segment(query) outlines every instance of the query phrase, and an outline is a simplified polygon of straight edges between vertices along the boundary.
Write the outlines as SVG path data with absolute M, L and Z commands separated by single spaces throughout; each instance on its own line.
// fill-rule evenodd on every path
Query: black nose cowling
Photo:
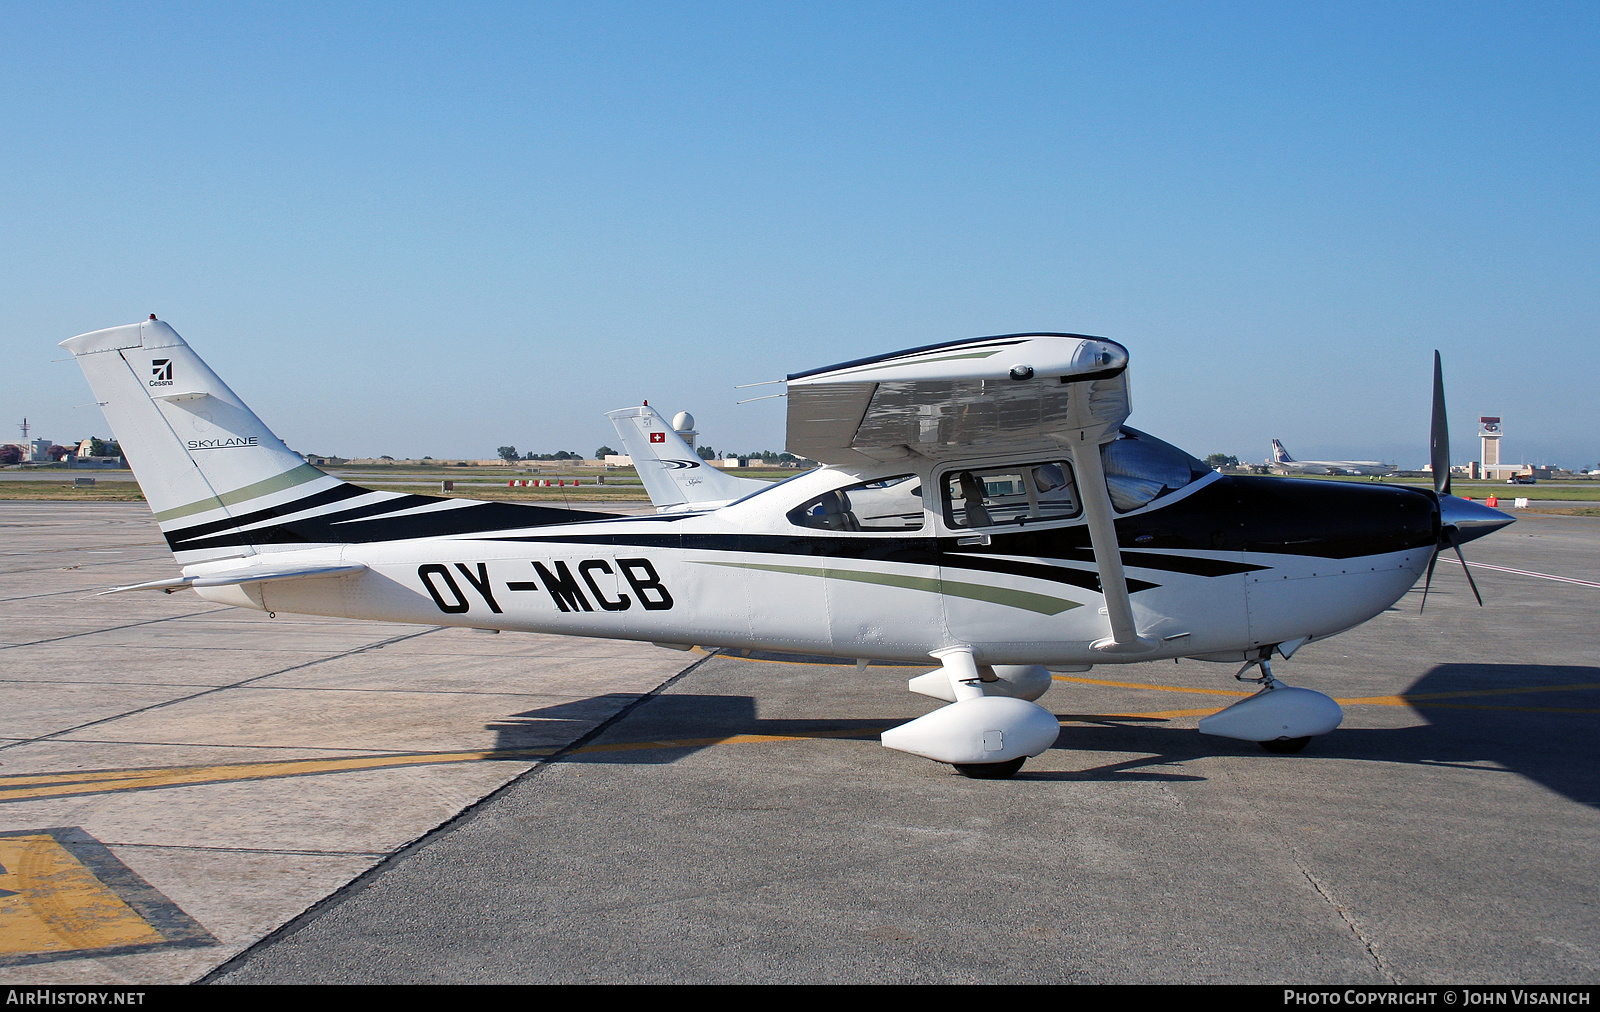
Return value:
M 1434 493 L 1407 487 L 1271 477 L 1225 476 L 1169 508 L 1118 520 L 1118 536 L 1126 547 L 1181 547 L 1346 558 L 1433 548 L 1439 536 L 1439 516 Z

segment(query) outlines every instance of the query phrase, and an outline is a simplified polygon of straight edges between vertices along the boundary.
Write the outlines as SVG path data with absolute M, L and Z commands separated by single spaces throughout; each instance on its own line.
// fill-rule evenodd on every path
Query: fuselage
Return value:
M 471 512 L 418 507 L 406 514 L 346 519 L 336 503 L 312 517 L 257 521 L 245 537 L 277 560 L 357 563 L 367 568 L 345 576 L 197 590 L 210 599 L 264 610 L 702 645 L 775 649 L 863 659 L 925 660 L 931 650 L 969 645 L 982 663 L 1080 665 L 1117 661 L 1090 648 L 1108 629 L 1097 572 L 1083 516 L 985 516 L 983 525 L 961 522 L 939 490 L 955 487 L 955 473 L 1005 470 L 1005 459 L 932 465 L 918 475 L 890 465 L 875 469 L 821 468 L 711 512 L 630 517 L 579 514 L 573 523 L 548 510 L 534 526 L 451 531 L 448 517 Z M 1438 503 L 1431 493 L 1407 489 L 1208 474 L 1116 517 L 1116 531 L 1140 634 L 1158 642 L 1157 650 L 1127 660 L 1185 656 L 1232 660 L 1264 645 L 1329 636 L 1371 618 L 1400 598 L 1424 571 L 1438 537 Z M 862 484 L 891 478 L 919 493 L 892 529 L 821 529 L 796 509 L 849 488 L 863 510 Z M 220 527 L 193 538 L 176 525 L 167 535 L 179 554 L 218 549 L 231 535 Z M 190 575 L 238 564 L 233 560 L 188 566 Z

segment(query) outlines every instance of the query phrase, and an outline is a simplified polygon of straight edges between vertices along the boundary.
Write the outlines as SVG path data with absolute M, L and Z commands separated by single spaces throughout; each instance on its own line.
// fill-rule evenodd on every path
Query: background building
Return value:
M 1481 452 L 1478 473 L 1471 475 L 1486 480 L 1503 480 L 1519 475 L 1538 477 L 1549 477 L 1549 468 L 1533 468 L 1525 464 L 1513 464 L 1501 463 L 1501 440 L 1503 436 L 1502 419 L 1498 416 L 1479 416 L 1479 432 Z

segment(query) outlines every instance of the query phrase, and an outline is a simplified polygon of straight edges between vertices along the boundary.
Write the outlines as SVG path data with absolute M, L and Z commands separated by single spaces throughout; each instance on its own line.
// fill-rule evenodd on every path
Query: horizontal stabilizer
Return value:
M 364 564 L 339 564 L 335 565 L 261 565 L 195 576 L 185 576 L 114 588 L 102 592 L 96 596 L 140 590 L 163 590 L 171 592 L 188 587 L 220 587 L 281 580 L 289 580 L 342 575 L 366 569 Z

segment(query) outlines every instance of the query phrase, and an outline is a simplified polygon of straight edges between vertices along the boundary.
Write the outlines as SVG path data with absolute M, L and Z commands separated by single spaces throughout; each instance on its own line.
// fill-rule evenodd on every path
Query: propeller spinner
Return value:
M 1477 602 L 1482 606 L 1483 600 L 1460 548 L 1462 544 L 1488 534 L 1515 521 L 1496 510 L 1452 495 L 1451 490 L 1449 441 L 1441 358 L 1437 349 L 1435 353 L 1431 428 L 1430 435 L 1430 461 L 1440 516 L 1440 535 L 1428 566 L 1420 612 L 1425 606 L 1438 557 L 1447 546 L 1456 552 Z

